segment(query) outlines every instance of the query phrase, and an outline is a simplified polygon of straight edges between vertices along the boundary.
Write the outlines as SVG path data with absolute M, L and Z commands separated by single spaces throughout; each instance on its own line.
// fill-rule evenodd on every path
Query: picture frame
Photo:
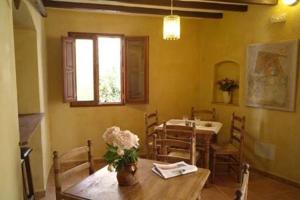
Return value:
M 270 43 L 252 44 L 248 46 L 247 55 L 247 59 L 245 91 L 245 102 L 247 106 L 252 107 L 271 109 L 292 112 L 295 110 L 296 85 L 297 77 L 299 43 L 298 40 L 291 40 L 289 41 L 276 42 Z

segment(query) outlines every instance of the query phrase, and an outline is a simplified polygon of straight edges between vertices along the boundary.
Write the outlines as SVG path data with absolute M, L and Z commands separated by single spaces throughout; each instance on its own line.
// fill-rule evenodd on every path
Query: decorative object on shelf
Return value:
M 173 15 L 173 0 L 171 0 L 171 14 L 167 16 L 164 17 L 163 22 L 163 39 L 166 40 L 176 40 L 180 39 L 180 16 L 176 15 Z
M 239 87 L 236 81 L 235 80 L 231 80 L 231 79 L 226 78 L 221 80 L 220 80 L 216 83 L 219 85 L 219 89 L 223 92 L 223 95 L 224 103 L 228 103 L 227 104 L 231 103 L 232 98 L 232 94 L 233 90 L 238 88 Z
M 103 135 L 103 138 L 107 145 L 107 151 L 104 158 L 108 164 L 108 170 L 110 171 L 117 170 L 117 179 L 120 186 L 128 186 L 135 185 L 137 182 L 135 175 L 137 168 L 136 164 L 138 160 L 138 155 L 139 139 L 136 135 L 131 132 L 127 130 L 121 131 L 119 127 L 115 127 L 108 128 Z
M 214 79 L 213 95 L 212 102 L 215 103 L 219 103 L 225 105 L 238 105 L 239 103 L 239 97 L 240 95 L 238 89 L 234 90 L 232 94 L 231 100 L 230 104 L 228 104 L 224 103 L 224 99 L 222 90 L 220 90 L 220 88 L 219 84 L 217 84 L 219 80 L 222 80 L 226 78 L 228 79 L 235 80 L 238 84 L 240 81 L 240 64 L 237 62 L 231 59 L 226 58 L 214 64 Z
M 298 52 L 298 40 L 292 40 L 290 41 L 261 44 L 253 44 L 248 47 L 245 94 L 247 106 L 265 108 L 292 112 L 295 108 L 296 87 Z
M 224 103 L 228 104 L 231 103 L 232 97 L 232 93 L 229 91 L 223 91 L 223 97 Z

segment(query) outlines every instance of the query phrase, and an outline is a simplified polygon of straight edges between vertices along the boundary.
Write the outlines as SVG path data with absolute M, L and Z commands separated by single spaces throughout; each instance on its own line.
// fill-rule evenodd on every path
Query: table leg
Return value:
M 204 137 L 204 146 L 205 150 L 204 159 L 204 168 L 209 169 L 209 162 L 210 152 L 209 154 L 210 150 L 210 146 L 211 136 L 212 135 L 208 134 Z

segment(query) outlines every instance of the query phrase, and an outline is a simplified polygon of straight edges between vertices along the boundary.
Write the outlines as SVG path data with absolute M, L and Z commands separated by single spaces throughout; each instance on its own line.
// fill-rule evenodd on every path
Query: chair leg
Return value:
M 242 180 L 241 179 L 242 176 L 241 175 L 242 171 L 241 173 L 242 169 L 242 166 L 241 161 L 238 166 L 237 177 L 237 182 L 240 183 L 241 183 Z
M 56 200 L 62 200 L 62 198 L 60 194 L 61 191 L 60 190 L 56 190 Z
M 212 168 L 211 166 L 212 177 L 211 182 L 214 183 L 215 179 L 215 169 L 216 165 L 215 167 L 216 163 L 216 155 L 217 154 L 213 153 L 212 160 Z
M 231 166 L 232 168 L 231 164 L 228 164 L 227 167 L 227 171 L 229 175 L 231 171 Z M 230 162 L 230 157 L 228 158 L 229 160 L 228 161 Z

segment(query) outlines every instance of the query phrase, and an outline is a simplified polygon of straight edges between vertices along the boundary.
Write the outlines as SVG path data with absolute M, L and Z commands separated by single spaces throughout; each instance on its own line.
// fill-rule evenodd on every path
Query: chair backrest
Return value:
M 239 146 L 240 154 L 240 158 L 242 155 L 243 146 L 244 140 L 245 128 L 245 124 L 246 120 L 245 116 L 242 117 L 238 116 L 234 113 L 233 112 L 231 121 L 230 136 L 230 142 L 233 143 L 237 143 Z
M 153 136 L 156 132 L 155 127 L 159 125 L 158 122 L 158 112 L 156 111 L 151 113 L 146 113 L 144 114 L 145 126 L 145 138 L 147 154 L 149 154 L 149 140 L 152 140 Z
M 158 113 L 156 110 L 155 112 L 149 113 L 145 113 L 144 117 L 145 123 L 145 132 L 147 137 L 153 136 L 151 135 L 155 133 L 155 126 L 159 125 L 158 124 Z
M 240 188 L 236 191 L 235 195 L 236 195 L 234 200 L 247 200 L 248 187 L 249 177 L 249 168 L 250 168 L 249 164 L 245 164 L 243 165 L 242 174 L 242 182 Z
M 193 107 L 192 106 L 191 113 L 191 119 L 193 120 L 198 116 L 201 120 L 208 121 L 216 121 L 216 112 L 215 108 L 210 109 L 212 110 L 206 109 L 202 109 L 198 110 Z
M 163 161 L 180 160 L 185 160 L 180 157 L 172 156 L 168 155 L 168 153 L 174 151 L 186 153 L 189 153 L 189 159 L 185 159 L 191 164 L 195 165 L 196 161 L 196 149 L 195 132 L 196 128 L 195 127 L 195 123 L 191 126 L 168 125 L 167 126 L 165 122 L 164 125 L 163 130 L 161 138 L 157 138 L 156 134 L 153 135 L 154 139 L 153 149 L 154 155 L 154 159 L 162 159 Z M 159 152 L 157 146 L 158 142 L 161 146 L 159 150 Z
M 78 147 L 73 149 L 72 150 L 61 155 L 58 155 L 58 152 L 56 151 L 53 152 L 54 173 L 55 184 L 56 194 L 56 199 L 59 200 L 63 198 L 61 198 L 62 186 L 62 179 L 63 179 L 75 173 L 77 173 L 84 170 L 89 169 L 89 174 L 95 173 L 94 172 L 94 167 L 93 160 L 91 152 L 92 145 L 90 140 L 88 140 L 87 145 L 87 146 Z M 61 164 L 66 162 L 67 161 L 77 157 L 86 153 L 88 157 L 87 161 L 76 166 L 68 169 L 66 170 L 62 170 L 61 168 Z

